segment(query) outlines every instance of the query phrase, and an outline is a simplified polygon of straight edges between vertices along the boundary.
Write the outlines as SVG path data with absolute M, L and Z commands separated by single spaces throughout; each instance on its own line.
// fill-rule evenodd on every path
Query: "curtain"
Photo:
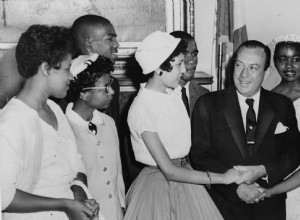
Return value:
M 232 66 L 231 59 L 232 55 L 241 43 L 247 40 L 247 32 L 245 20 L 245 14 L 243 0 L 217 0 L 216 19 L 216 58 L 217 80 L 217 91 L 225 88 L 232 84 Z
M 234 28 L 233 31 L 233 51 L 235 52 L 239 45 L 248 40 L 247 33 L 246 23 L 245 19 L 245 9 L 243 0 L 234 0 L 233 9 Z

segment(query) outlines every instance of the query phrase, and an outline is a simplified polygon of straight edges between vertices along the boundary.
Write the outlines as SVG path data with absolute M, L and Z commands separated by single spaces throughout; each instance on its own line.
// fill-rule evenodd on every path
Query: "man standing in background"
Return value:
M 110 59 L 114 64 L 117 57 L 116 53 L 118 52 L 119 44 L 116 38 L 117 35 L 113 26 L 109 20 L 101 16 L 95 15 L 85 15 L 76 19 L 73 24 L 71 28 L 71 32 L 75 40 L 77 47 L 77 55 L 87 55 L 92 53 L 96 53 Z M 120 88 L 119 83 L 117 79 L 111 76 L 113 78 L 112 87 L 115 92 L 113 99 L 110 106 L 107 111 L 107 114 L 111 116 L 115 121 L 115 122 L 118 127 L 119 117 L 119 102 Z
M 198 60 L 198 51 L 196 42 L 194 38 L 189 34 L 183 31 L 175 31 L 170 33 L 170 35 L 174 36 L 176 38 L 180 38 L 185 42 L 187 43 L 187 47 L 185 57 L 185 64 L 186 72 L 182 74 L 180 84 L 182 88 L 181 93 L 182 91 L 182 98 L 185 105 L 187 109 L 189 115 L 191 115 L 195 104 L 197 99 L 202 95 L 203 95 L 209 92 L 209 90 L 203 87 L 196 83 L 191 81 L 194 77 Z

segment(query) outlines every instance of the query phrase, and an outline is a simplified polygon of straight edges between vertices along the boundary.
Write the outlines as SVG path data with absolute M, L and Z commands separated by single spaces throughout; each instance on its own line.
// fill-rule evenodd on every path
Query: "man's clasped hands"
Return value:
M 239 185 L 236 191 L 238 196 L 243 201 L 249 204 L 257 203 L 261 200 L 264 200 L 265 197 L 271 197 L 271 191 L 260 186 L 256 183 L 256 180 L 262 177 L 264 179 L 268 182 L 266 175 L 267 175 L 265 167 L 262 165 L 259 165 L 255 166 L 234 166 L 234 169 L 239 171 L 240 173 L 240 179 L 235 182 Z

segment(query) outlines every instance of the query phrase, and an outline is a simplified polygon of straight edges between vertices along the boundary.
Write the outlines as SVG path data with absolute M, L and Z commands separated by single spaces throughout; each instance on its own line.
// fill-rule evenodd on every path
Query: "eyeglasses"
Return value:
M 113 78 L 110 78 L 110 82 L 105 86 L 93 87 L 88 87 L 81 89 L 84 90 L 105 90 L 106 93 L 109 93 L 112 89 L 111 84 L 112 86 Z

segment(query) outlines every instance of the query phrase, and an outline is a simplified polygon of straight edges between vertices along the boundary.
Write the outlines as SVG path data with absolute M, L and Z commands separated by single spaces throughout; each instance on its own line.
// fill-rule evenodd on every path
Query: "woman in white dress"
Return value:
M 274 50 L 274 54 L 273 58 L 275 66 L 282 79 L 279 85 L 275 87 L 272 91 L 284 95 L 288 97 L 293 101 L 296 112 L 296 116 L 298 121 L 298 128 L 300 131 L 300 36 L 295 35 L 291 34 L 287 34 L 278 36 L 272 41 L 271 46 Z M 269 189 L 265 189 L 265 197 L 270 197 L 274 195 L 282 193 L 287 192 L 286 208 L 287 216 L 287 220 L 300 220 L 300 173 L 299 168 L 284 181 L 280 183 Z
M 71 69 L 74 79 L 71 83 L 66 99 L 71 102 L 67 105 L 66 115 L 75 135 L 78 149 L 82 156 L 86 169 L 88 188 L 93 197 L 100 204 L 101 213 L 105 216 L 107 220 L 123 220 L 123 209 L 125 206 L 125 189 L 123 180 L 118 137 L 116 126 L 114 120 L 106 114 L 101 112 L 97 109 L 103 110 L 108 108 L 113 98 L 114 92 L 111 86 L 112 80 L 110 73 L 113 71 L 113 63 L 108 59 L 95 53 L 93 54 L 80 56 L 72 61 Z
M 16 97 L 12 98 L 2 110 L 0 114 L 0 174 L 1 196 L 3 219 L 30 220 L 69 220 L 83 220 L 92 219 L 98 215 L 99 207 L 95 200 L 88 200 L 86 195 L 80 186 L 86 182 L 85 169 L 80 155 L 77 150 L 74 135 L 63 113 L 57 104 L 47 98 L 51 97 L 62 98 L 66 95 L 70 81 L 73 77 L 70 73 L 71 58 L 73 47 L 69 32 L 66 28 L 54 26 L 32 25 L 20 37 L 16 50 L 16 57 L 19 73 L 26 79 L 23 87 Z
M 177 89 L 181 75 L 185 71 L 184 62 L 184 54 L 186 50 L 186 44 L 179 39 L 174 37 L 169 34 L 157 31 L 146 37 L 138 48 L 135 56 L 143 70 L 143 73 L 150 75 L 147 83 L 142 84 L 139 93 L 131 105 L 128 116 L 128 122 L 135 159 L 147 166 L 142 170 L 131 186 L 126 196 L 126 213 L 124 219 L 129 220 L 135 219 L 154 220 L 166 219 L 191 220 L 219 220 L 223 218 L 205 189 L 201 184 L 228 184 L 237 181 L 240 177 L 240 173 L 236 170 L 232 169 L 223 174 L 209 173 L 192 170 L 191 166 L 185 161 L 185 157 L 189 152 L 191 144 L 191 137 L 190 120 L 181 98 L 181 92 Z

